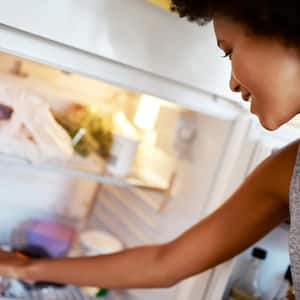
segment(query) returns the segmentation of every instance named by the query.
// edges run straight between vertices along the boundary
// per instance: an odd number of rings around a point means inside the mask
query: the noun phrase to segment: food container
[[[139,142],[138,140],[130,138],[120,135],[114,135],[112,147],[107,167],[109,172],[114,175],[122,177],[129,175],[132,166],[136,155]]]

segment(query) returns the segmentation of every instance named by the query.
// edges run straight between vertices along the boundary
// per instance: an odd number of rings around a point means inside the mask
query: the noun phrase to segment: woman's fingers
[[[20,267],[26,264],[29,258],[18,252],[9,252],[1,250],[0,251],[0,276],[6,277],[19,278],[18,269],[19,271]]]

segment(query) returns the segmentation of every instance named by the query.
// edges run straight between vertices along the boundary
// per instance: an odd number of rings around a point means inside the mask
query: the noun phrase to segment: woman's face
[[[276,129],[300,112],[300,54],[295,49],[289,48],[278,41],[270,38],[263,38],[249,33],[243,25],[220,16],[214,18],[214,24],[218,45],[231,59],[232,69],[232,74],[230,82],[230,88],[236,92],[240,92],[244,100],[251,101],[251,113],[257,115],[263,127],[270,130]]]

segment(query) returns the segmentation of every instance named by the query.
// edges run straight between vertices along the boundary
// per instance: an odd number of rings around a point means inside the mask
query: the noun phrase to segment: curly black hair
[[[186,17],[190,20],[199,22],[203,24],[211,20],[214,16],[219,15],[227,17],[244,25],[253,33],[258,35],[271,37],[280,39],[290,46],[294,46],[300,49],[300,0],[287,0],[283,1],[275,0],[172,0],[172,10],[177,11],[181,17]]]

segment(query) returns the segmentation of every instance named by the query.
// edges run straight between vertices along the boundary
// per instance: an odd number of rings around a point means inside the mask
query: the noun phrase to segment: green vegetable
[[[58,123],[68,132],[69,136],[73,139],[81,128],[85,128],[85,134],[81,138],[74,146],[74,150],[82,156],[84,157],[88,156],[91,152],[97,153],[106,159],[109,157],[112,143],[113,140],[112,135],[112,122],[97,114],[90,111],[85,107],[78,105],[74,105],[69,108],[67,112],[62,114],[55,114],[55,118]]]
[[[97,298],[105,297],[108,293],[108,290],[103,288],[101,290],[100,288],[96,295]]]

